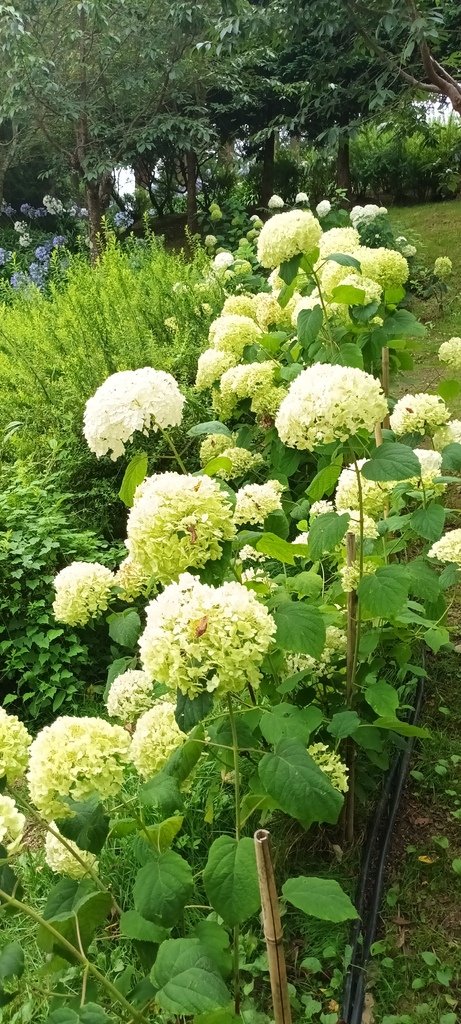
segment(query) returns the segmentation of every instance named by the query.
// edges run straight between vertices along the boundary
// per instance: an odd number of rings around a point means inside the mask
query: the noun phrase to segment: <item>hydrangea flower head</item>
[[[409,269],[407,261],[399,251],[381,247],[374,249],[362,246],[357,252],[357,258],[360,262],[363,275],[377,282],[384,290],[403,286],[409,278]]]
[[[276,194],[273,194],[268,201],[268,209],[283,209],[285,205],[283,198]]]
[[[262,332],[253,319],[249,317],[236,314],[227,314],[219,317],[212,322],[209,329],[209,341],[212,348],[222,352],[230,353],[237,358],[241,357],[246,346],[257,344],[262,336]]]
[[[367,460],[362,459],[357,461],[357,467],[360,473],[362,500],[364,513],[374,518],[381,518],[389,499],[389,495],[395,484],[391,482],[377,482],[366,479],[360,471]],[[336,510],[340,513],[348,512],[359,509],[360,503],[358,483],[355,466],[347,466],[342,470],[338,480],[335,498]]]
[[[96,856],[89,851],[81,850],[74,841],[67,838],[65,847],[59,838],[60,834],[55,822],[49,822],[57,835],[47,832],[45,843],[45,860],[49,868],[57,874],[78,880],[87,876],[90,870],[98,871],[98,861]],[[73,856],[72,850],[77,854],[80,860]]]
[[[317,216],[321,219],[325,218],[329,214],[331,210],[331,204],[329,200],[325,199],[317,203],[316,210]]]
[[[177,724],[175,717],[175,704],[165,701],[158,701],[138,719],[132,740],[131,751],[131,758],[139,774],[143,779],[150,779],[163,768],[170,756],[184,741],[186,737]]]
[[[214,269],[220,271],[228,269],[233,266],[234,262],[234,257],[232,253],[227,251],[224,251],[219,253],[214,257],[212,265],[213,265]]]
[[[448,445],[454,443],[461,444],[461,420],[455,419],[447,422],[444,426],[437,430],[433,436],[433,444],[435,449],[440,452]]]
[[[18,810],[15,802],[10,796],[0,793],[0,843],[6,850],[9,856],[13,855],[19,848],[21,844],[26,822],[25,816]]]
[[[444,563],[452,563],[461,566],[461,529],[454,529],[444,535],[437,541],[433,544],[428,553],[428,556]]]
[[[233,352],[221,351],[213,348],[209,348],[200,355],[198,360],[195,387],[200,391],[209,389],[219,380],[223,373],[231,367],[236,365],[238,358]]]
[[[136,491],[134,502],[128,518],[126,546],[132,559],[141,566],[147,575],[165,584],[176,578],[187,568],[203,566],[209,560],[221,558],[223,542],[233,538],[235,530],[232,518],[232,509],[226,494],[213,479],[207,476],[184,475],[168,472],[146,478]]]
[[[217,237],[212,234],[208,234],[205,238],[204,243],[207,248],[214,248],[217,244]]]
[[[284,486],[277,480],[270,480],[263,484],[248,484],[238,490],[234,518],[235,523],[240,524],[249,523],[257,525],[262,525],[269,514],[282,509],[281,496]]]
[[[429,449],[414,449],[414,453],[417,457],[420,463],[421,470],[420,477],[412,478],[411,483],[418,487],[422,485],[427,490],[429,488],[440,494],[446,490],[447,484],[443,482],[435,482],[442,474],[442,455],[437,451]]]
[[[445,363],[456,372],[461,371],[461,338],[457,337],[453,337],[439,345],[438,356],[441,362]]]
[[[348,792],[348,769],[341,759],[339,755],[332,750],[326,744],[320,743],[311,744],[306,750],[320,769],[329,779],[333,787],[342,793]]]
[[[372,431],[376,422],[381,421],[387,413],[387,402],[378,381],[368,373],[356,368],[316,363],[307,368],[291,383],[287,396],[283,399],[275,420],[276,429],[282,441],[289,446],[304,450],[313,450],[320,445],[330,443],[336,439],[344,441],[362,429]]]
[[[309,203],[309,198],[306,192],[301,191],[296,194],[295,198],[295,202],[296,204],[301,203],[305,204]]]
[[[220,380],[219,391],[215,393],[213,404],[224,418],[228,418],[232,413],[240,400],[251,399],[251,411],[258,415],[274,415],[278,408],[285,392],[274,385],[274,376],[278,366],[276,362],[267,360],[263,362],[240,364],[225,371]]]
[[[339,253],[353,254],[360,246],[360,237],[358,231],[352,227],[346,227],[342,228],[331,228],[322,235],[319,243],[320,255],[320,259],[324,261],[330,254]]]
[[[124,453],[126,444],[131,441],[136,431],[146,434],[151,430],[156,431],[181,424],[185,399],[171,374],[148,367],[132,371],[120,371],[108,377],[86,404],[84,416],[84,435],[90,448],[98,458],[109,453],[113,461]]]
[[[422,393],[404,395],[396,404],[390,418],[390,426],[393,432],[398,436],[414,432],[431,435],[438,429],[447,423],[450,417],[449,410],[441,396]]]
[[[110,687],[106,702],[109,716],[117,718],[125,724],[134,722],[142,714],[150,709],[154,702],[152,679],[142,670],[128,669],[126,671],[116,676]]]
[[[187,572],[148,605],[146,628],[140,639],[141,660],[152,677],[174,691],[178,689],[192,698],[205,690],[220,697],[229,692],[241,692],[249,682],[254,687],[259,686],[261,664],[271,645],[276,631],[275,623],[267,610],[246,587],[237,582],[226,583],[216,588],[201,583]]]
[[[239,315],[256,320],[254,305],[254,296],[245,294],[238,294],[228,296],[225,301],[221,312],[221,316],[232,315]]]
[[[85,801],[96,793],[103,799],[116,795],[122,786],[125,767],[129,761],[130,737],[123,727],[111,724],[99,718],[62,716],[58,718],[50,725],[40,731],[31,746],[29,767],[27,775],[31,800],[43,816],[49,821],[71,816],[71,812],[65,800]]]
[[[32,739],[26,728],[16,716],[9,714],[0,706],[0,779],[6,778],[9,784],[24,776],[28,763],[29,749]]]
[[[283,214],[277,214],[266,222],[260,233],[257,244],[258,260],[264,268],[274,268],[287,261],[297,254],[312,252],[318,244],[322,233],[320,224],[310,211],[294,210]]]
[[[437,257],[434,263],[434,275],[441,280],[445,280],[452,274],[453,270],[453,266],[452,262],[450,258],[446,256]]]
[[[120,564],[117,570],[114,574],[113,581],[114,588],[118,588],[120,598],[125,602],[129,603],[139,596],[145,593],[149,583],[150,575],[137,563],[127,556]]]
[[[76,561],[62,569],[54,579],[55,597],[53,604],[53,611],[56,619],[69,625],[84,626],[91,618],[107,609],[114,584],[114,578],[111,570],[99,563],[89,563]]]

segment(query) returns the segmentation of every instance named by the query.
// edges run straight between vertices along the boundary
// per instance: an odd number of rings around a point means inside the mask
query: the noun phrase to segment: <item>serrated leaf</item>
[[[328,779],[307,752],[304,744],[298,739],[283,739],[278,744],[275,753],[269,753],[263,756],[258,767],[259,776],[266,792],[273,798],[284,812],[295,818],[307,828],[314,822],[323,822],[336,823],[343,804],[343,797],[331,784]]]
[[[281,649],[299,653],[306,653],[318,660],[324,648],[326,633],[324,621],[318,609],[299,602],[282,601],[273,612],[273,617],[277,627],[276,642]]]
[[[169,849],[174,839],[181,829],[184,818],[182,815],[175,815],[157,824],[145,826],[147,834],[148,833],[151,845],[158,853],[163,853]]]
[[[191,698],[184,694],[179,689],[177,692],[177,702],[175,712],[175,718],[179,727],[183,732],[188,733],[195,726],[203,720],[211,709],[213,702],[212,696],[207,690],[203,690],[197,697]]]
[[[298,909],[315,918],[336,923],[358,918],[358,914],[349,897],[335,880],[303,876],[286,880],[282,888],[282,893],[284,898]]]
[[[283,563],[293,565],[295,564],[295,550],[292,544],[272,533],[264,533],[256,545],[256,550],[267,555],[269,557],[277,560]]]
[[[326,729],[335,739],[340,740],[353,735],[360,726],[360,719],[356,711],[347,710],[342,712],[338,712],[333,715],[330,723]]]
[[[332,300],[337,303],[349,305],[363,305],[365,297],[365,289],[351,285],[342,285],[340,284],[333,289],[332,294]]]
[[[318,501],[326,494],[331,494],[338,480],[341,470],[341,466],[332,464],[322,469],[315,475],[306,492],[312,502]]]
[[[323,720],[322,711],[313,705],[306,708],[299,708],[294,705],[282,703],[272,707],[270,711],[263,712],[260,722],[260,729],[263,736],[269,744],[276,745],[282,738],[297,738],[307,745],[311,733],[315,731]]]
[[[443,450],[442,455],[442,471],[457,471],[461,470],[461,444],[457,443],[448,444]]]
[[[401,611],[405,604],[407,599],[409,583],[404,566],[390,565],[378,569],[376,573],[363,577],[358,588],[358,595],[364,609],[373,617],[389,618]]]
[[[135,909],[148,920],[166,927],[170,927],[176,923],[181,915],[185,905],[191,897],[194,889],[193,875],[189,864],[178,854],[169,850],[159,856],[151,858],[138,872],[133,890]]]
[[[124,611],[110,614],[107,619],[109,630],[109,637],[121,646],[132,648],[136,645],[138,639],[141,631],[141,621],[138,613],[133,609],[126,609]]]
[[[322,326],[323,320],[323,311],[320,303],[312,309],[302,309],[299,313],[297,319],[297,331],[298,339],[303,348],[308,348],[316,339]]]
[[[389,684],[383,681],[379,681],[366,687],[364,691],[365,700],[377,715],[389,718],[395,718],[395,713],[399,706],[399,698],[395,689]]]
[[[190,1016],[223,1007],[227,1007],[230,1002],[230,994],[223,980],[199,939],[181,939],[168,939],[160,946],[154,966],[151,972],[151,979],[156,988],[156,1003],[171,1014]]]
[[[297,275],[303,255],[303,254],[298,253],[286,261],[281,262],[279,270],[279,275],[286,285],[291,285],[294,281]]]
[[[338,514],[334,512],[329,512],[315,518],[310,528],[308,541],[310,554],[312,561],[319,559],[323,554],[331,551],[338,546],[344,537],[347,531],[349,523],[349,516],[346,514]]]
[[[378,446],[370,459],[362,466],[361,473],[366,479],[378,482],[407,480],[421,475],[421,467],[417,457],[411,448],[398,442],[384,441],[382,445]]]
[[[133,504],[134,496],[137,487],[144,479],[146,475],[148,463],[148,457],[146,453],[138,453],[133,456],[126,468],[119,493],[119,497],[127,507],[131,508]]]
[[[433,542],[437,540],[441,537],[444,528],[445,518],[445,510],[442,505],[432,503],[423,508],[416,509],[411,516],[410,521],[411,527],[417,535],[422,537],[427,540]]]
[[[454,400],[461,393],[461,385],[459,381],[455,379],[447,380],[446,379],[441,381],[437,388],[437,393],[447,402]]]
[[[152,922],[143,917],[137,910],[132,909],[122,913],[120,920],[120,934],[134,940],[159,944],[164,941],[168,934],[167,929]]]
[[[232,469],[232,462],[230,458],[223,455],[213,457],[202,469],[202,473],[211,477],[221,473],[225,475],[230,473]]]
[[[74,841],[80,849],[95,854],[99,854],[106,840],[109,830],[109,818],[96,795],[85,801],[78,802],[69,799],[65,801],[72,813],[72,817],[68,817],[56,822],[58,829],[65,838]]]
[[[227,925],[232,926],[242,923],[258,911],[260,904],[260,896],[253,839],[243,838],[238,841],[231,836],[221,835],[211,844],[206,865],[203,872],[203,881],[206,893],[211,905]]]
[[[340,349],[335,355],[335,361],[338,365],[354,367],[362,370],[364,366],[363,355],[359,346],[353,343],[346,343],[341,345]]]
[[[172,815],[183,807],[183,798],[180,792],[177,780],[173,777],[161,772],[155,776],[141,787],[139,793],[139,797],[142,804],[149,807],[157,807],[162,814]]]

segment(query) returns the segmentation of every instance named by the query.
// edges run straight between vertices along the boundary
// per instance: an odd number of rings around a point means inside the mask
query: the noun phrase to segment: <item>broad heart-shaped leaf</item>
[[[304,254],[297,254],[290,259],[281,263],[279,270],[279,275],[286,285],[290,285],[296,277]]]
[[[358,588],[358,595],[364,609],[370,616],[382,618],[390,618],[402,610],[407,599],[409,583],[405,568],[399,565],[389,565],[378,569],[374,574],[363,577]]]
[[[106,840],[109,830],[109,818],[96,795],[83,802],[77,802],[69,799],[65,801],[72,812],[72,817],[57,821],[58,829],[65,838],[74,841],[80,849],[95,854],[99,854]]]
[[[297,450],[288,447],[276,436],[271,443],[271,462],[273,470],[277,473],[289,477],[295,473],[298,468],[303,457],[303,453]]]
[[[167,938],[168,934],[167,929],[152,922],[143,917],[134,908],[123,913],[120,918],[120,934],[134,940],[159,944]]]
[[[0,986],[6,980],[14,978],[20,978],[24,970],[24,953],[19,943],[14,941],[3,946],[0,952]]]
[[[176,722],[181,730],[187,733],[196,725],[204,719],[212,707],[213,701],[212,695],[206,690],[193,699],[190,698],[179,690],[177,692],[177,701],[175,713]]]
[[[299,821],[306,829],[314,822],[336,823],[343,804],[343,797],[331,784],[328,779],[307,752],[304,745],[299,739],[287,739],[280,740],[275,752],[264,755],[260,762],[258,770],[260,779],[266,792],[274,799],[283,811]]]
[[[449,643],[450,639],[449,631],[444,627],[441,626],[428,629],[424,635],[424,641],[434,653],[438,653],[441,647]]]
[[[109,627],[109,637],[121,646],[133,648],[138,640],[141,630],[141,621],[137,612],[133,609],[126,609],[125,611],[110,614],[107,619]]]
[[[328,733],[338,740],[354,735],[360,726],[360,719],[356,711],[346,710],[345,711],[334,714],[327,728]]]
[[[436,602],[442,589],[440,578],[434,566],[423,558],[417,558],[412,561],[407,563],[405,567],[408,577],[409,593],[424,602]]]
[[[204,434],[222,434],[229,437],[232,436],[231,432],[227,426],[219,421],[208,421],[193,425],[187,432],[186,436],[191,437],[200,436]]]
[[[182,912],[185,905],[192,895],[194,888],[193,874],[189,865],[179,854],[169,850],[159,856],[151,859],[138,872],[134,887],[134,899],[135,909],[148,920],[169,927],[176,923]]]
[[[353,343],[346,343],[341,346],[339,350],[335,355],[335,362],[339,365],[354,367],[360,369],[364,368],[363,354],[359,346]]]
[[[360,272],[361,270],[360,264],[358,260],[351,256],[347,254],[339,253],[331,253],[327,258],[327,260],[332,261],[342,266],[348,267],[352,267]]]
[[[232,469],[232,462],[230,458],[222,455],[212,458],[202,469],[202,473],[211,477],[221,473],[225,475],[229,473]]]
[[[238,841],[231,836],[221,835],[211,845],[203,875],[204,888],[211,905],[227,925],[232,926],[242,923],[258,911],[260,904],[260,896],[253,839],[243,838]]]
[[[324,553],[332,551],[341,541],[347,531],[349,523],[349,517],[346,513],[340,515],[335,512],[329,512],[315,518],[310,528],[309,535],[309,545],[310,555],[313,561],[319,559]]]
[[[136,453],[130,461],[125,471],[121,487],[119,493],[119,497],[127,507],[133,506],[134,495],[137,487],[144,479],[146,475],[148,463],[148,457],[146,453]]]
[[[198,938],[209,957],[221,975],[225,978],[229,977],[232,972],[232,958],[230,948],[230,939],[228,931],[220,924],[216,921],[212,920],[202,919],[196,925],[194,929],[194,935]]]
[[[260,540],[256,543],[256,550],[265,554],[269,557],[286,564],[294,565],[296,556],[295,549],[292,544],[272,533],[263,533]]]
[[[395,718],[395,714],[399,704],[399,697],[394,687],[384,681],[378,681],[368,686],[364,689],[364,696],[366,701],[371,707],[377,715],[385,717]]]
[[[296,737],[306,745],[312,732],[316,730],[323,720],[322,712],[314,705],[304,708],[299,708],[294,705],[282,703],[272,707],[270,711],[263,712],[260,723],[260,729],[263,736],[270,744],[275,745],[283,738]]]
[[[144,826],[149,835],[150,842],[158,854],[163,853],[170,848],[174,839],[181,829],[184,818],[182,815],[174,815],[157,824]]]
[[[448,444],[443,450],[442,455],[442,471],[459,471],[461,468],[461,444],[457,443]]]
[[[365,297],[365,289],[351,285],[338,285],[333,289],[332,296],[332,300],[335,302],[348,305],[363,305]]]
[[[445,518],[445,510],[442,505],[432,503],[424,508],[417,509],[412,515],[410,519],[410,525],[417,535],[429,541],[433,542],[437,540],[441,537],[444,528]]]
[[[172,815],[177,811],[181,809],[183,805],[183,798],[179,789],[178,781],[172,776],[167,775],[165,772],[160,772],[140,788],[139,795],[141,802],[144,806],[157,807],[161,814]]]
[[[158,1005],[171,1014],[190,1016],[228,1006],[231,997],[227,987],[204,946],[198,938],[168,939],[160,946],[154,966],[151,972],[151,980],[157,990],[155,998]]]
[[[362,474],[366,479],[379,482],[407,480],[421,475],[421,467],[417,457],[411,448],[398,442],[384,441],[374,452],[370,460],[365,463],[361,470]]]
[[[264,532],[270,533],[281,539],[286,540],[289,533],[289,523],[285,514],[282,510],[278,509],[269,514],[264,521]]]
[[[388,339],[403,337],[423,337],[426,333],[426,327],[411,313],[406,309],[398,309],[386,317],[382,330]]]
[[[312,502],[318,501],[326,494],[331,494],[338,480],[341,470],[341,465],[331,464],[319,471],[314,477],[307,490],[307,494]]]
[[[448,380],[446,379],[441,381],[437,388],[437,393],[447,402],[451,401],[457,397],[461,390],[461,385],[459,381],[455,379]]]
[[[304,348],[309,346],[315,341],[322,326],[323,320],[323,311],[320,303],[312,309],[302,309],[298,315],[297,320],[297,329],[298,339],[300,343]]]
[[[200,757],[204,747],[205,734],[203,726],[200,724],[193,729],[185,743],[183,744],[174,751],[166,763],[162,773],[166,775],[172,776],[180,783],[184,783],[195,767]]]
[[[315,918],[336,923],[358,918],[358,914],[349,897],[335,880],[303,876],[287,880],[282,887],[282,893],[284,898],[298,909]]]
[[[415,726],[391,716],[387,717],[380,717],[372,723],[372,727],[391,731],[405,737],[412,737],[426,739],[430,737],[430,733],[428,729],[421,727]]]
[[[318,609],[299,602],[282,601],[273,612],[273,617],[277,627],[276,642],[281,649],[299,653],[306,653],[315,658],[319,658],[324,648],[326,633],[324,621]]]
[[[70,886],[55,886],[51,893],[42,916],[53,926],[53,928],[74,946],[79,948],[79,940],[84,950],[87,949],[96,931],[106,920],[111,908],[112,902],[110,894],[90,888],[90,883],[82,881],[72,893]],[[39,946],[47,952],[55,952],[67,958],[68,954],[56,938],[47,931],[44,926],[38,926],[37,939]]]

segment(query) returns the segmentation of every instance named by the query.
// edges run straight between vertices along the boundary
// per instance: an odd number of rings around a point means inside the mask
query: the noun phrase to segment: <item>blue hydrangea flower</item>
[[[44,244],[39,246],[35,249],[35,256],[38,261],[42,263],[48,260],[49,250],[48,246]]]
[[[21,214],[31,217],[33,217],[35,211],[31,204],[27,203],[22,203],[20,206],[20,210]]]
[[[0,207],[0,212],[8,217],[12,217],[16,213],[15,209],[12,205],[7,203],[3,200]]]
[[[27,275],[24,272],[18,271],[12,274],[10,278],[10,283],[13,288],[18,289],[22,287],[28,283],[29,279]]]
[[[32,262],[29,267],[29,276],[33,283],[40,287],[43,283],[44,273],[44,269],[42,265],[37,262]]]
[[[56,235],[58,236],[54,236],[52,243],[53,247],[57,248],[58,247],[65,245],[67,240],[65,236],[61,235]]]
[[[11,259],[12,253],[2,248],[0,248],[0,266],[4,266]]]
[[[133,217],[128,213],[124,211],[118,211],[114,217],[114,223],[117,228],[130,227],[134,222]]]

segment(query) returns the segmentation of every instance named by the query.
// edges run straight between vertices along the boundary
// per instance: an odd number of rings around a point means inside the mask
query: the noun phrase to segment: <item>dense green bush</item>
[[[409,131],[407,124],[397,122],[380,126],[368,125],[353,138],[351,145],[352,180],[354,193],[362,197],[391,197],[394,202],[410,201],[421,202],[452,197],[459,191],[461,184],[461,125],[451,117],[446,124],[435,121],[428,123],[422,122]]]

